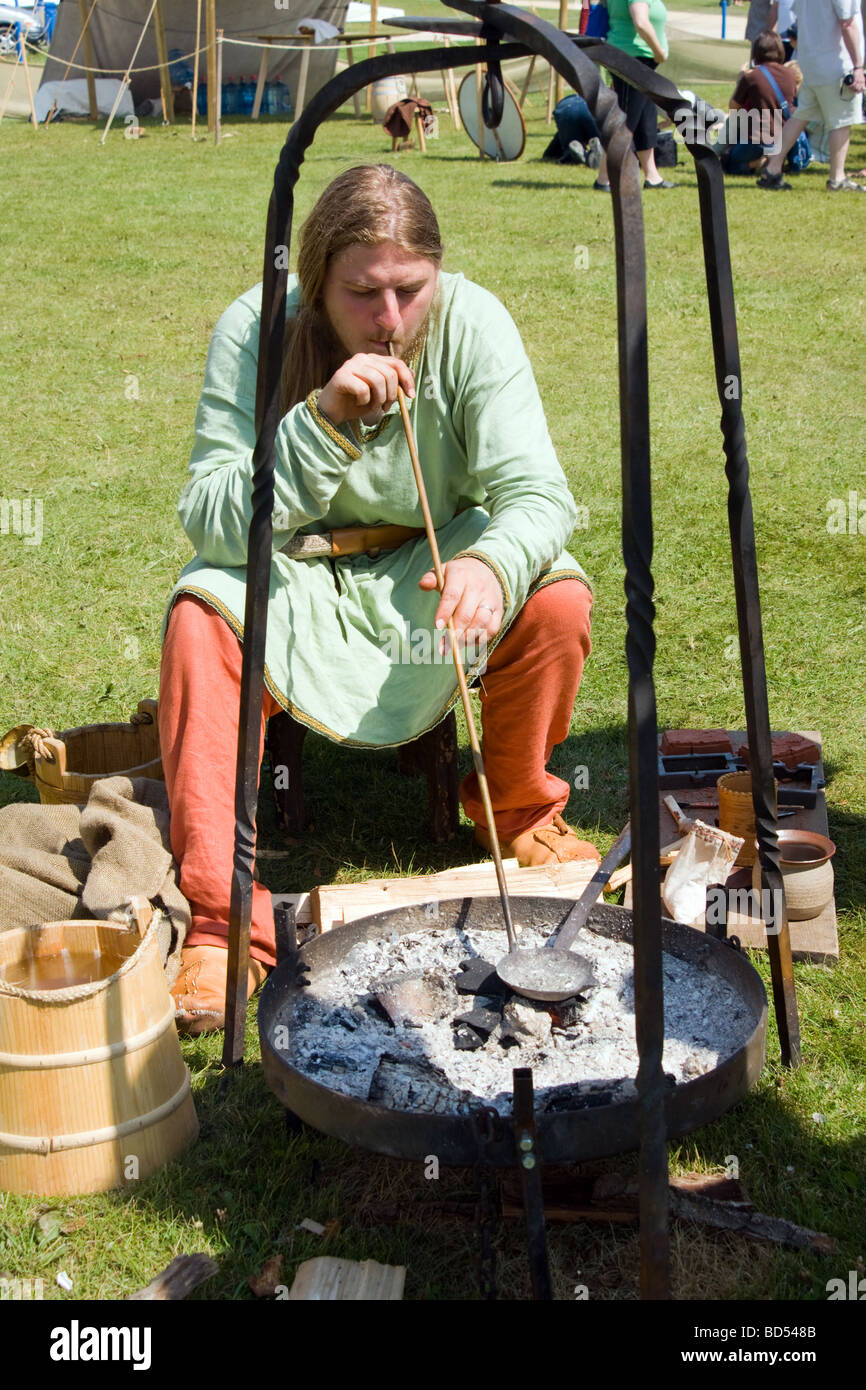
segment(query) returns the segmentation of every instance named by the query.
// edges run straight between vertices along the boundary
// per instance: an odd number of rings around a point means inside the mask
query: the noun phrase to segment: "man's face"
[[[438,282],[438,266],[427,258],[410,254],[390,241],[374,246],[355,245],[338,254],[330,263],[324,286],[324,306],[331,324],[350,357],[360,352],[388,355],[388,341],[393,342],[396,354],[405,358],[425,320]]]

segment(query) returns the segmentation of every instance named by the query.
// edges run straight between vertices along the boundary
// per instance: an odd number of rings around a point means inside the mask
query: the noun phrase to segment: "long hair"
[[[426,195],[414,182],[388,165],[355,166],[341,174],[324,190],[301,229],[297,271],[300,291],[299,312],[286,323],[281,396],[283,414],[317,388],[324,386],[345,358],[345,352],[329,322],[324,307],[324,285],[331,260],[348,247],[357,244],[373,246],[389,241],[408,253],[426,258],[440,266],[444,250],[435,213]]]

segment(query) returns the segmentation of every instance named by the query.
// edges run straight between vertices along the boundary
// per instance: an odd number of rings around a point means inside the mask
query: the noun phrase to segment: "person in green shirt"
[[[598,856],[561,818],[572,786],[545,769],[554,746],[566,737],[589,643],[591,594],[585,572],[566,549],[579,515],[551,441],[529,360],[511,317],[494,295],[441,266],[443,248],[435,213],[418,185],[386,165],[351,168],[326,188],[301,232],[297,275],[289,277],[280,423],[275,442],[273,553],[265,664],[264,719],[281,710],[333,740],[360,747],[393,747],[412,740],[441,721],[460,699],[453,659],[442,647],[445,625],[453,615],[468,680],[479,676],[486,771],[501,849],[525,864]],[[257,365],[262,293],[260,286],[237,299],[222,316],[211,340],[187,483],[178,509],[196,553],[173,589],[167,615],[159,698],[160,743],[171,810],[172,847],[193,918],[173,994],[186,1032],[222,1025],[234,826],[234,780],[253,462]],[[368,551],[300,560],[292,556],[292,541],[349,527],[408,529],[408,537],[374,542]],[[397,399],[398,386],[406,393],[444,569],[445,587],[439,594]],[[273,915],[269,890],[256,881],[253,893],[250,992],[274,959]],[[490,843],[475,771],[460,783],[461,801],[480,844]]]
[[[653,69],[668,58],[668,44],[666,34],[666,7],[662,0],[607,0],[610,28],[606,41]],[[637,154],[644,176],[644,189],[671,189],[676,184],[663,178],[658,170],[655,159],[657,132],[657,109],[653,101],[615,74],[611,83],[626,117],[626,125],[632,133]],[[602,159],[594,186],[597,190],[609,191],[606,160]]]

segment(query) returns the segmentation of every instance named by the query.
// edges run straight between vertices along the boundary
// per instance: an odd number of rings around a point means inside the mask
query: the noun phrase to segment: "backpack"
[[[786,160],[786,169],[791,172],[798,173],[803,171],[809,164],[812,158],[812,153],[808,135],[803,130],[789,151]],[[776,81],[765,65],[759,65],[758,71],[762,72],[774,92],[779,104],[783,122],[787,121],[791,115],[790,109]]]
[[[606,3],[590,3],[589,16],[584,34],[589,37],[605,38],[609,32],[610,24]]]

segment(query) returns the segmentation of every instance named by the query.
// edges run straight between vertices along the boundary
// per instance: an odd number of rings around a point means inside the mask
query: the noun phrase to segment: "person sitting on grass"
[[[566,552],[577,511],[551,441],[529,359],[508,311],[490,292],[441,267],[443,246],[434,210],[417,184],[387,165],[351,168],[326,187],[301,232],[297,275],[289,276],[281,419],[276,436],[274,543],[261,723],[284,710],[328,738],[357,747],[391,747],[411,741],[443,719],[460,698],[453,661],[429,656],[451,616],[460,641],[480,644],[487,663],[466,661],[468,679],[483,670],[480,695],[486,772],[502,853],[526,864],[599,857],[562,819],[571,786],[546,770],[553,747],[566,738],[590,638],[591,589],[582,567]],[[194,1034],[223,1025],[235,818],[234,798],[257,371],[262,287],[237,298],[219,320],[210,345],[187,484],[178,511],[196,553],[171,594],[163,647],[159,707],[161,750],[170,805],[172,846],[193,918],[174,992],[181,1028]],[[403,543],[392,537],[370,552],[299,561],[283,553],[287,542],[298,534],[383,525],[408,529]],[[396,395],[400,386],[407,395],[444,568],[445,588],[439,594]],[[275,961],[273,910],[269,890],[254,882],[249,993]],[[475,771],[460,783],[460,799],[482,847],[491,844]],[[427,659],[405,660],[388,636],[427,637]]]
[[[732,142],[720,143],[719,153],[724,172],[734,175],[746,174],[763,168],[773,150],[782,145],[783,115],[773,81],[781,93],[791,113],[795,105],[799,83],[797,70],[784,66],[784,45],[778,33],[766,31],[759,34],[752,44],[750,68],[741,73],[730,102],[731,113],[748,112],[747,118],[736,115],[728,123],[728,133],[736,136]]]

